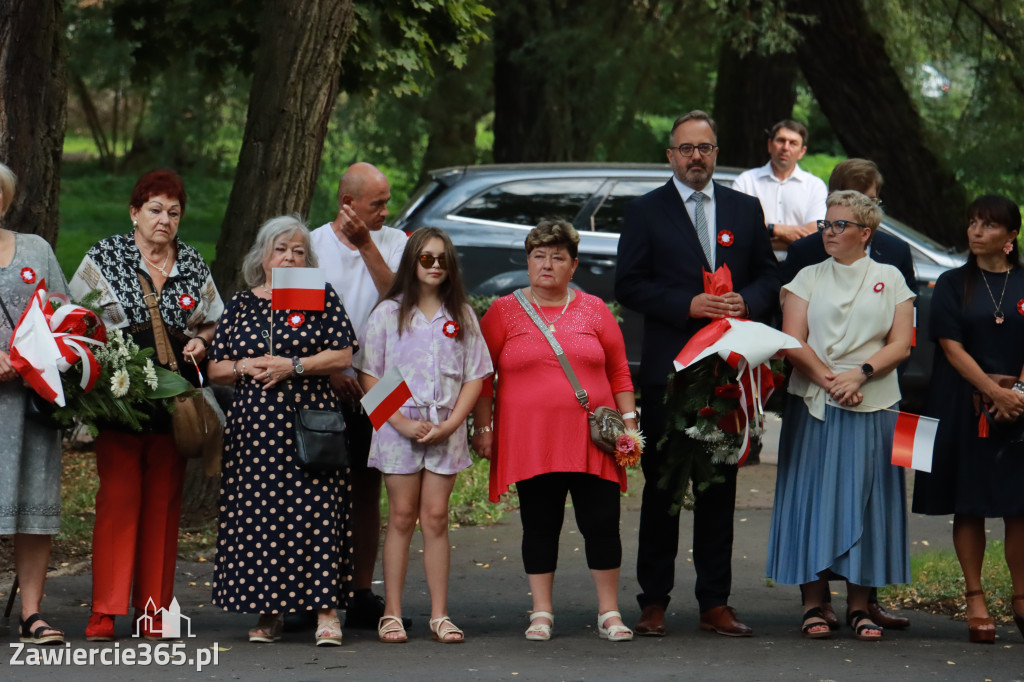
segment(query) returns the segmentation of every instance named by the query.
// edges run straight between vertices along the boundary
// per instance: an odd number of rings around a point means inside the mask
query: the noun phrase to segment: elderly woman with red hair
[[[90,641],[114,640],[114,615],[127,615],[130,602],[135,608],[144,637],[160,640],[162,609],[169,607],[172,599],[180,512],[186,461],[176,451],[169,413],[154,412],[143,432],[125,432],[113,426],[101,428],[95,444],[100,485],[97,495],[93,547],[93,604],[85,638]],[[143,277],[156,295],[161,316],[181,374],[198,387],[198,363],[204,362],[217,320],[224,308],[208,267],[199,253],[176,237],[187,199],[182,179],[172,170],[154,170],[140,177],[128,203],[132,230],[103,239],[91,246],[69,285],[72,296],[78,300],[97,288],[106,326],[124,331],[142,348],[155,346],[153,326],[139,277]]]

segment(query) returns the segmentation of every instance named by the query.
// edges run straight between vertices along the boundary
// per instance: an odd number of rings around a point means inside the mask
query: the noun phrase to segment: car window
[[[502,184],[474,197],[455,212],[457,216],[533,227],[544,218],[563,218],[571,222],[582,207],[602,183],[601,179],[582,178],[578,179],[554,179],[514,181]]]
[[[660,179],[628,180],[617,181],[598,207],[591,219],[591,229],[599,232],[620,233],[622,228],[624,207],[628,202],[653,190],[666,183],[666,178]]]

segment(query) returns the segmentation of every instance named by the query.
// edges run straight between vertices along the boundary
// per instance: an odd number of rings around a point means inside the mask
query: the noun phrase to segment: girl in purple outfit
[[[373,436],[368,465],[382,471],[389,501],[389,520],[384,544],[383,561],[386,598],[384,614],[379,623],[378,640],[384,643],[398,643],[408,641],[401,619],[401,595],[408,566],[411,539],[419,519],[424,541],[424,564],[431,601],[430,629],[435,640],[442,643],[464,642],[464,633],[453,624],[447,613],[450,548],[448,538],[449,500],[457,473],[471,465],[465,421],[479,395],[484,378],[492,372],[491,361],[474,312],[468,304],[461,281],[455,250],[447,234],[436,228],[425,228],[415,231],[407,243],[394,282],[370,316],[357,368],[363,391],[369,391],[391,366],[398,366],[413,395]]]

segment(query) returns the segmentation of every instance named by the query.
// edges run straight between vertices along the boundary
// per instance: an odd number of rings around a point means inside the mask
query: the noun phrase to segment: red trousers
[[[93,612],[114,615],[128,614],[130,596],[132,605],[141,611],[151,597],[157,608],[170,606],[173,595],[179,524],[186,460],[179,456],[171,434],[137,434],[115,431],[101,431],[95,442],[100,487],[97,494],[93,547]]]

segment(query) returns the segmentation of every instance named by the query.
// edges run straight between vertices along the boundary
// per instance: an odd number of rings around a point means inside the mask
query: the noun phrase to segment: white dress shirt
[[[734,189],[759,198],[767,224],[802,225],[824,218],[826,214],[826,204],[827,190],[825,183],[819,178],[797,166],[789,177],[781,181],[774,175],[770,161],[762,167],[748,170],[739,175],[733,185]]]

